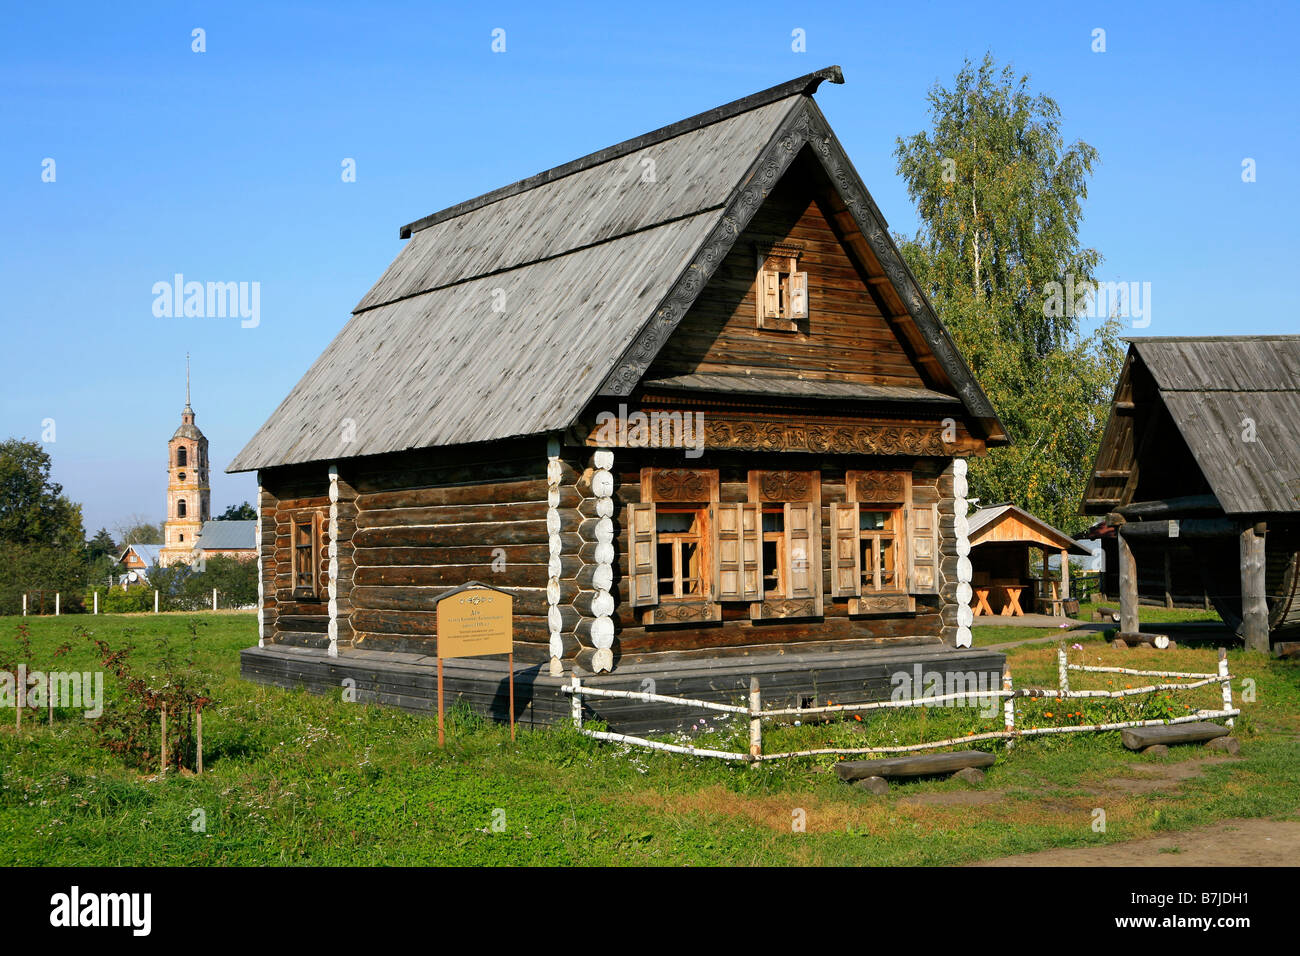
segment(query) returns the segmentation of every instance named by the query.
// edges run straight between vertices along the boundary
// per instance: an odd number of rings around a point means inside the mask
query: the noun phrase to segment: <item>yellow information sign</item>
[[[439,599],[437,605],[437,654],[439,658],[466,657],[512,653],[512,617],[513,599],[510,594],[490,588],[470,586],[453,592]]]

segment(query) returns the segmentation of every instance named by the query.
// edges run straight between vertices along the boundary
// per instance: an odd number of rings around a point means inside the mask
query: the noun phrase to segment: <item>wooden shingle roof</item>
[[[822,81],[843,82],[838,67],[819,71],[569,163],[402,227],[410,241],[357,306],[349,322],[230,465],[229,472],[547,433],[569,428],[596,395],[628,395],[798,150],[809,146],[837,174],[833,177],[970,417],[999,434],[997,417],[898,254],[887,227],[810,96]]]

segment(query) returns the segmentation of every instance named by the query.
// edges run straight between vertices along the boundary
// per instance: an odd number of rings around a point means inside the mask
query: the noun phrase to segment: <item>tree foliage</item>
[[[227,521],[232,520],[253,520],[257,519],[258,515],[256,511],[249,502],[245,501],[238,505],[229,505],[222,514],[218,516],[215,520]]]
[[[81,507],[64,496],[60,485],[50,480],[51,458],[38,442],[8,439],[0,443],[0,541],[14,544],[51,546],[64,549],[81,548],[84,542]]]
[[[1067,531],[1078,531],[1086,523],[1076,515],[1123,356],[1118,323],[1112,320],[1085,331],[1078,315],[1043,308],[1050,282],[1092,282],[1101,258],[1096,249],[1082,247],[1078,235],[1089,176],[1098,160],[1096,149],[1081,141],[1065,146],[1060,130],[1060,110],[1053,98],[1030,91],[1029,79],[985,56],[977,66],[966,60],[949,89],[937,84],[928,94],[932,129],[897,139],[895,155],[922,222],[915,238],[899,238],[900,248],[1007,429],[1013,444],[970,464],[971,494],[986,504],[1011,500]]]

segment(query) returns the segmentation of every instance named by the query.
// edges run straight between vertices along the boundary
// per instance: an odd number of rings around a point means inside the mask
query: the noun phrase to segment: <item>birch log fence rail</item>
[[[973,690],[896,700],[804,707],[763,708],[758,677],[751,677],[748,705],[730,704],[644,692],[588,687],[576,676],[560,690],[570,696],[571,715],[575,729],[586,737],[671,753],[749,763],[753,768],[765,761],[804,757],[896,754],[961,745],[988,740],[1003,740],[1010,748],[1016,739],[1053,734],[1120,731],[1132,728],[1175,725],[1225,717],[1229,729],[1241,711],[1233,706],[1230,675],[1225,650],[1220,647],[1217,671],[1209,674],[1069,664],[1064,647],[1058,647],[1058,688],[1013,687],[1008,667],[1001,690]],[[763,754],[762,749],[762,721],[780,717],[804,717],[934,705],[950,702],[986,703],[994,699],[1004,699],[1004,729],[927,742],[880,747],[848,748],[823,748]],[[707,710],[745,716],[749,721],[750,752],[746,753],[701,748],[584,727],[582,700],[589,697],[622,699]],[[1016,728],[1014,701],[1018,699],[1117,699],[1162,692],[1191,690],[1216,684],[1222,686],[1223,706],[1218,709],[1201,709],[1181,717],[1046,727]],[[1119,690],[1072,690],[1069,685],[1069,671],[1181,679]]]

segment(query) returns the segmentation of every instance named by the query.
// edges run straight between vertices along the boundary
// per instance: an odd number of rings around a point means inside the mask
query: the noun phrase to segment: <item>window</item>
[[[781,507],[764,506],[762,516],[762,563],[763,573],[762,580],[764,593],[784,593],[788,580],[788,574],[785,564],[785,532],[784,511]]]
[[[752,619],[818,616],[822,611],[821,475],[819,471],[782,471],[750,471],[748,497],[761,511],[761,552],[762,588],[750,610]]]
[[[939,550],[937,494],[933,488],[914,489],[910,471],[851,471],[846,472],[846,501],[830,505],[832,596],[849,598],[849,614],[897,612],[916,609],[912,594],[938,594],[937,562]]]
[[[898,591],[901,586],[897,564],[897,539],[902,508],[890,508],[883,510],[865,510],[865,506],[859,506],[859,540],[862,590],[867,591]]]
[[[680,510],[669,508],[656,508],[655,521],[657,545],[658,591],[661,598],[690,598],[703,599],[709,594],[704,570],[704,542],[707,517],[705,512],[697,510]]]
[[[177,503],[177,516],[182,518],[187,516],[187,505],[185,499],[179,499]]]
[[[177,467],[185,467],[187,464],[187,450],[183,445],[177,449],[176,463]]]
[[[798,331],[797,320],[807,319],[809,314],[807,273],[798,270],[798,261],[803,247],[794,243],[778,243],[757,247],[757,275],[755,289],[758,328],[771,330]]]
[[[319,592],[319,565],[320,561],[319,538],[319,520],[316,512],[303,512],[296,515],[292,521],[291,572],[295,597],[317,597]]]

